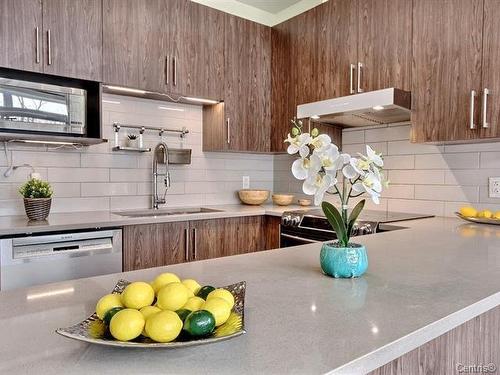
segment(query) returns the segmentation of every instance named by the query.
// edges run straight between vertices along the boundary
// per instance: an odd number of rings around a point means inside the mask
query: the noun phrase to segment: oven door
[[[335,232],[331,231],[319,230],[310,228],[290,227],[281,226],[280,237],[280,247],[287,247],[308,244],[315,243],[319,243],[327,241],[335,240],[336,236]]]
[[[0,130],[8,131],[52,133],[74,135],[86,135],[86,91],[80,89],[5,78],[0,78]]]

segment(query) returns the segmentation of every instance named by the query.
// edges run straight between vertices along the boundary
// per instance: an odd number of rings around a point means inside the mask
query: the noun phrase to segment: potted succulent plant
[[[359,154],[355,157],[345,153],[340,153],[338,147],[331,143],[331,138],[325,134],[319,134],[318,130],[314,129],[309,133],[302,132],[302,121],[292,120],[293,126],[291,133],[285,141],[289,143],[287,152],[292,155],[298,153],[299,158],[294,161],[291,169],[295,178],[303,181],[303,192],[308,195],[314,195],[314,205],[321,204],[323,212],[337,235],[337,241],[323,244],[320,255],[320,261],[323,272],[330,276],[344,278],[357,277],[363,274],[369,266],[365,247],[361,244],[351,243],[350,238],[354,224],[364,207],[365,200],[360,200],[349,213],[349,200],[367,193],[375,204],[380,204],[379,200],[383,187],[389,185],[382,172],[383,162],[381,155],[375,152],[370,146],[366,145],[366,155]],[[340,210],[332,204],[323,200],[325,194],[337,195],[340,201]]]
[[[30,220],[44,220],[49,216],[51,205],[52,189],[49,183],[36,178],[32,178],[20,187],[19,193],[23,196],[25,209],[26,214]]]
[[[138,148],[138,136],[135,134],[128,134],[127,137],[127,143],[128,147]]]

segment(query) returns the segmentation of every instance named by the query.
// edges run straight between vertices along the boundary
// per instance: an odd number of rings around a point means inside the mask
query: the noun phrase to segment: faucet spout
[[[166,194],[170,186],[169,158],[168,155],[168,147],[165,142],[161,142],[156,145],[153,153],[152,174],[152,185],[152,209],[158,209],[160,204],[166,204]],[[160,197],[158,193],[158,177],[163,175],[164,179],[164,184],[165,188],[164,192],[163,197]],[[162,174],[158,172],[158,165],[165,165],[165,172]]]

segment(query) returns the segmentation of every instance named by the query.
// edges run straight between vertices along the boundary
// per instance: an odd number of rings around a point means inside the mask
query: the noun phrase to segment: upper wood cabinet
[[[357,84],[362,91],[369,91],[386,88],[393,87],[409,91],[411,87],[412,4],[412,0],[356,0],[360,3],[357,15],[358,26],[357,61],[362,64],[359,68],[361,73],[355,77]]]
[[[172,69],[172,76],[170,82],[170,91],[181,95],[219,100],[223,99],[224,77],[224,13],[208,7],[187,0],[169,0],[168,20],[166,24],[169,30],[169,36],[167,42],[167,50],[170,54]]]
[[[224,13],[186,0],[104,0],[104,83],[133,87],[155,92],[215,99],[223,99],[224,55]]]
[[[59,75],[96,81],[100,81],[102,74],[102,0],[81,0],[77,1],[57,0],[43,0],[43,20],[44,30],[45,62],[44,73]]]
[[[413,2],[413,55],[412,78],[412,140],[416,142],[431,142],[475,139],[480,132],[479,113],[479,96],[481,89],[482,43],[483,27],[483,0],[419,0]],[[489,25],[498,24],[498,19]],[[496,68],[488,63],[484,65]],[[499,72],[497,67],[497,77]]]
[[[0,66],[9,68],[39,72],[43,71],[43,67],[42,36],[43,32],[42,17],[42,5],[41,0],[2,0],[0,3]]]
[[[225,44],[224,104],[204,108],[203,141],[203,151],[225,151],[270,152],[270,137],[271,105],[270,101],[271,75],[271,28],[231,15],[225,15]]]
[[[5,0],[0,2],[0,66],[22,70],[41,72],[62,76],[97,81],[101,80],[102,72],[102,5],[101,0],[68,1],[64,0]]]
[[[500,3],[496,0],[484,0],[484,18],[483,37],[482,82],[479,93],[481,96],[481,114],[478,120],[478,127],[481,128],[479,137],[483,138],[500,137],[500,45]]]

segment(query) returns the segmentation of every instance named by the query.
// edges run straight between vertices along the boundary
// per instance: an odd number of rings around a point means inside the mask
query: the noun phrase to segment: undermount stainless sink
[[[151,217],[156,216],[179,215],[196,214],[209,213],[222,212],[222,210],[213,209],[201,207],[183,208],[161,209],[151,209],[135,210],[114,212],[112,213],[120,216],[129,217]]]

